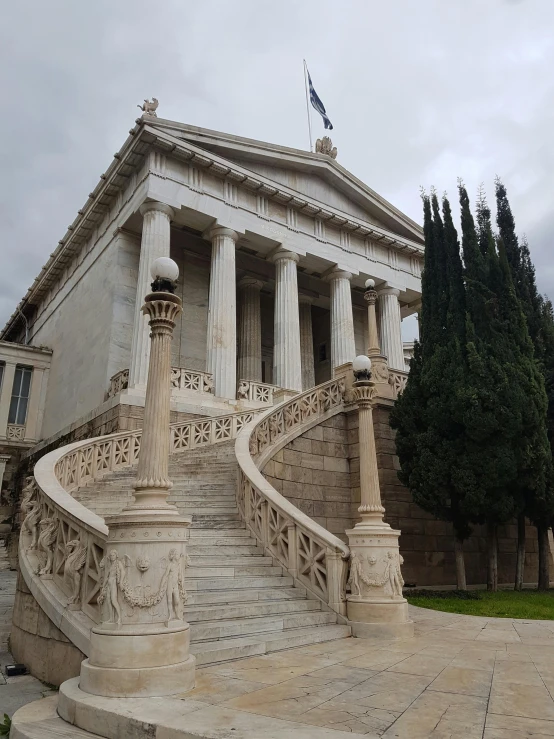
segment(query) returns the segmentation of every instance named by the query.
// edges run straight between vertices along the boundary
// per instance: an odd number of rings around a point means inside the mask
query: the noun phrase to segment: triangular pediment
[[[250,172],[320,204],[389,231],[416,242],[423,243],[423,235],[421,227],[353,175],[330,156],[286,147],[155,118],[147,124],[153,128],[194,145]]]

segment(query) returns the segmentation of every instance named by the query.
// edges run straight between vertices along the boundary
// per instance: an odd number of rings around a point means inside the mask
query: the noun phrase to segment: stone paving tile
[[[533,719],[487,713],[486,724],[484,735],[484,739],[529,739],[533,737],[540,739],[547,737],[554,737],[554,722]]]

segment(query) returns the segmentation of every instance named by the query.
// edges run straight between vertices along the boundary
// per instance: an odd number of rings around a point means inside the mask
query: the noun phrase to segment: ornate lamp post
[[[354,358],[353,369],[355,380],[353,384],[353,399],[359,404],[360,487],[361,495],[359,511],[361,519],[352,530],[346,531],[351,552],[351,560],[349,581],[351,591],[347,598],[347,614],[354,636],[370,638],[374,637],[409,636],[413,634],[413,625],[408,616],[408,605],[402,594],[403,581],[401,573],[402,558],[399,552],[398,540],[401,532],[394,530],[382,519],[385,511],[381,501],[372,411],[372,404],[375,393],[375,383],[372,378],[372,361],[364,355]]]
[[[102,609],[102,623],[92,630],[90,656],[82,663],[80,685],[83,691],[107,697],[135,697],[173,695],[194,688],[195,660],[189,651],[190,627],[184,620],[186,547],[191,519],[179,515],[176,507],[166,503],[171,484],[168,474],[170,403],[171,342],[176,320],[182,310],[180,298],[173,293],[179,270],[172,260],[161,257],[152,264],[152,293],[146,296],[142,311],[149,316],[151,345],[143,427],[133,502],[119,514],[106,519],[109,531],[105,557],[101,565],[98,602]]]

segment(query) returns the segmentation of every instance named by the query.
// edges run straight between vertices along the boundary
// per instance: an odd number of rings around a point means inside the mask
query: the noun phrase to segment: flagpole
[[[308,88],[307,77],[307,65],[305,59],[303,60],[304,66],[304,79],[305,83],[306,103],[307,114],[309,135],[310,152],[313,152],[312,139],[311,119],[310,115],[309,102]]]

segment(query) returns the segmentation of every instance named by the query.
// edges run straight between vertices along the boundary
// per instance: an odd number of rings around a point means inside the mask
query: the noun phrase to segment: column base
[[[97,696],[118,698],[133,697],[137,698],[146,697],[159,697],[175,695],[187,692],[193,689],[195,685],[195,658],[192,654],[185,661],[175,664],[158,667],[140,668],[118,668],[98,667],[91,665],[88,659],[82,662],[79,687],[83,691]]]
[[[373,623],[353,621],[349,621],[348,624],[351,628],[353,637],[365,639],[373,639],[381,641],[392,639],[406,639],[414,636],[414,624],[411,620],[403,623]]]

